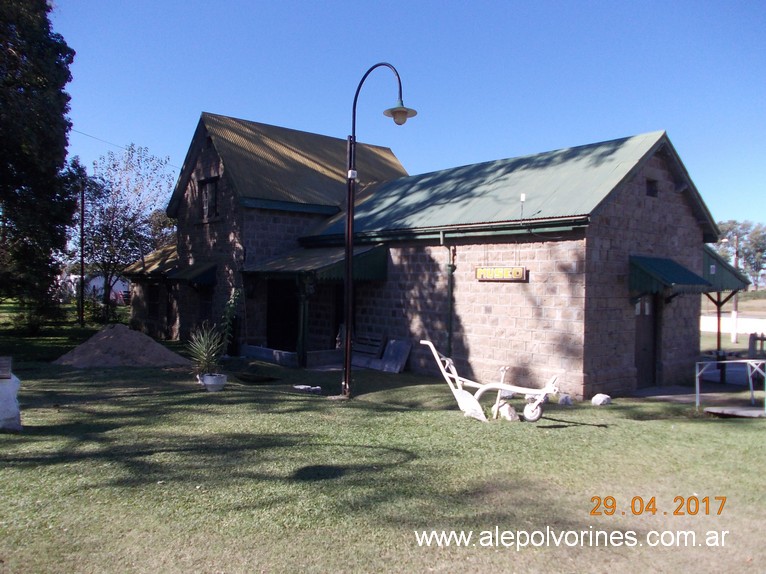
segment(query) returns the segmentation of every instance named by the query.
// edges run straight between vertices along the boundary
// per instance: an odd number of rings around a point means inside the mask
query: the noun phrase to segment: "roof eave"
[[[422,228],[363,231],[354,233],[354,240],[363,243],[374,243],[413,240],[429,240],[438,239],[448,236],[453,238],[458,237],[464,238],[482,236],[498,236],[519,235],[529,233],[547,233],[569,231],[588,226],[590,219],[589,214],[565,217],[534,220],[520,220],[514,221],[426,227]],[[298,242],[304,246],[318,246],[342,244],[345,239],[341,233],[300,237]]]

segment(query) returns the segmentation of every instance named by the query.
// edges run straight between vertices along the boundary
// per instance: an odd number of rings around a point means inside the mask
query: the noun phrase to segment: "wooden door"
[[[635,306],[636,328],[635,351],[635,365],[637,369],[637,389],[656,385],[656,373],[657,349],[656,340],[657,326],[656,322],[657,316],[655,305],[656,301],[652,295],[640,297]]]

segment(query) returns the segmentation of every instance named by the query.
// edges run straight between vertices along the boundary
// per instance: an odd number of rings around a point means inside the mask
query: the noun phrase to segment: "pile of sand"
[[[127,326],[120,324],[113,324],[108,326],[74,349],[56,360],[53,364],[71,366],[77,368],[110,367],[155,367],[190,366],[190,361],[168,349],[148,336],[137,331],[130,330]]]

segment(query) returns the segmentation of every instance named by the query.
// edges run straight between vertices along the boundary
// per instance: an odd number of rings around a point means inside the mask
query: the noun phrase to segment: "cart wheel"
[[[531,403],[524,406],[523,413],[525,421],[530,422],[535,422],[539,420],[542,416],[542,407],[539,405],[535,405]]]

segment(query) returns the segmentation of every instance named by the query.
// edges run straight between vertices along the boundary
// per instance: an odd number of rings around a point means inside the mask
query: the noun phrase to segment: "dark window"
[[[658,184],[657,180],[647,179],[646,182],[646,192],[647,196],[652,197],[658,197]]]
[[[202,209],[202,215],[204,221],[215,217],[218,215],[218,178],[200,181],[199,185],[201,189]]]

